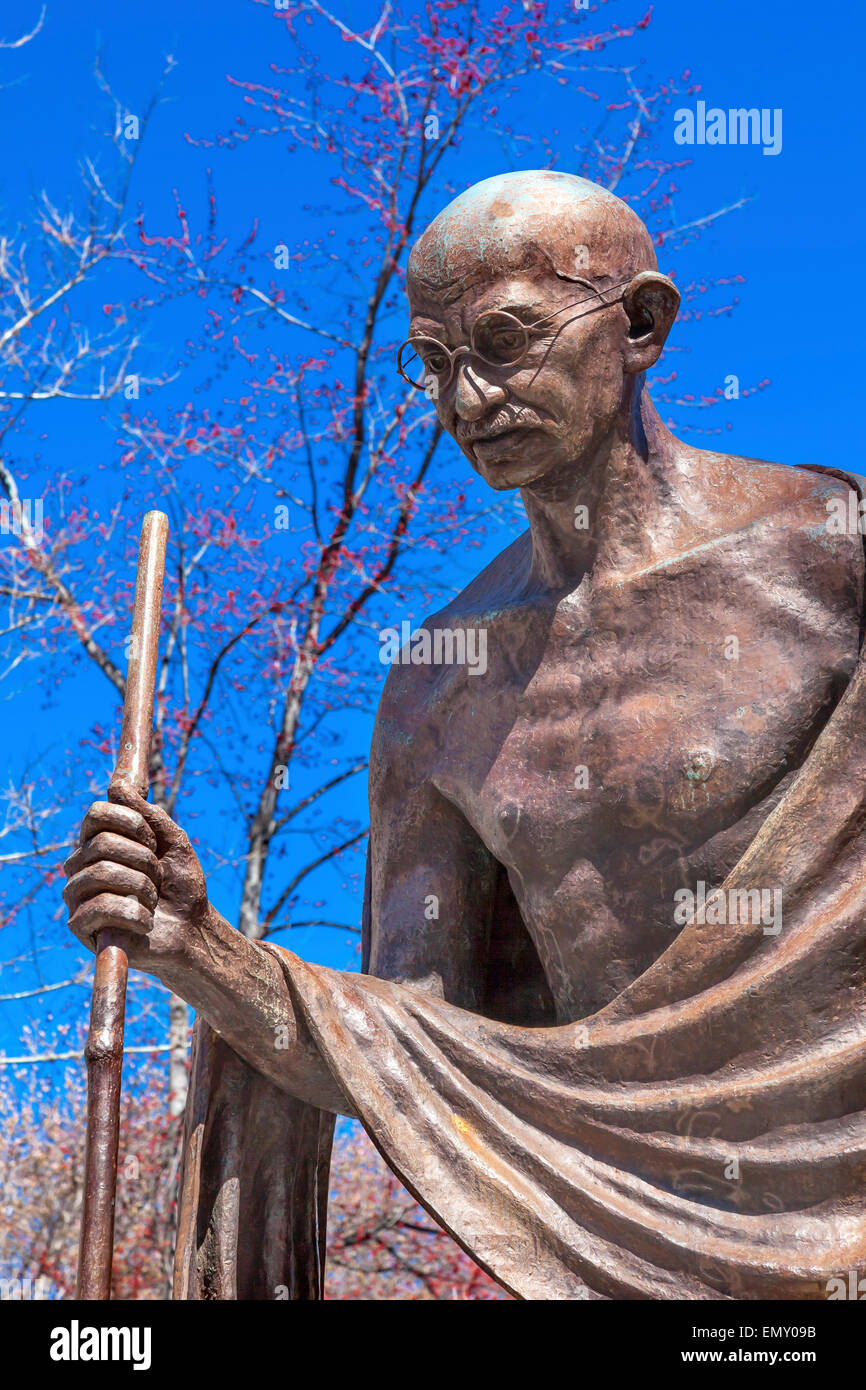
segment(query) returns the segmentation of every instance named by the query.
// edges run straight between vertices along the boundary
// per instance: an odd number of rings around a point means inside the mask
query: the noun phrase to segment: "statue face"
[[[506,490],[539,482],[543,477],[571,479],[612,425],[623,400],[624,346],[628,341],[628,320],[618,299],[623,289],[596,290],[549,273],[491,271],[473,279],[473,283],[456,297],[453,286],[410,283],[410,336],[437,339],[452,350],[469,345],[472,328],[481,315],[487,315],[474,337],[479,351],[457,356],[449,381],[443,372],[435,407],[443,427],[457,442],[473,468],[495,489]],[[515,356],[521,337],[519,330],[509,338],[508,322],[488,312],[504,310],[529,328],[526,357],[515,365],[497,365],[493,362]],[[428,368],[443,365],[429,346],[424,347]]]

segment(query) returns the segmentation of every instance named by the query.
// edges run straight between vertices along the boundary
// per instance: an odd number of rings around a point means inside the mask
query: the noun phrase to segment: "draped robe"
[[[476,1261],[515,1296],[531,1299],[823,1299],[830,1281],[866,1269],[866,655],[862,651],[850,683],[799,771],[719,890],[780,890],[783,926],[775,935],[754,911],[722,925],[696,913],[656,962],[597,1014],[571,1024],[537,1027],[468,1012],[410,986],[310,965],[274,945],[295,1007],[373,1142],[405,1185]],[[325,1219],[333,1117],[286,1095],[245,1063],[200,1019],[196,1022],[182,1170],[174,1297],[194,1299],[318,1298],[323,1295]],[[363,933],[369,958],[369,874]]]

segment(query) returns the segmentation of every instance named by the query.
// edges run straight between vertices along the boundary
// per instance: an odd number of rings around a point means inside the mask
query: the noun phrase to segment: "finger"
[[[63,891],[63,898],[69,908],[74,911],[85,901],[105,893],[128,897],[134,896],[152,913],[156,907],[158,899],[157,890],[150,878],[128,867],[108,861],[101,861],[82,870],[69,879]]]
[[[119,896],[106,893],[85,902],[70,917],[69,926],[76,936],[92,949],[94,936],[100,931],[109,928],[124,930],[136,936],[146,935],[152,928],[152,915],[136,898]]]
[[[109,784],[108,795],[111,802],[125,806],[137,812],[148,825],[156,837],[159,855],[163,855],[171,848],[188,844],[187,837],[181,828],[177,826],[163,808],[150,802],[138,795],[128,783],[119,779]]]
[[[89,865],[105,860],[112,861],[145,874],[159,887],[161,880],[160,862],[152,851],[138,842],[113,833],[104,831],[99,833],[76,849],[68,858],[63,866],[68,879]]]
[[[138,841],[154,852],[157,848],[155,836],[141,814],[128,806],[114,804],[108,801],[99,801],[92,804],[85,816],[81,829],[80,840],[82,844],[102,831],[107,831]]]

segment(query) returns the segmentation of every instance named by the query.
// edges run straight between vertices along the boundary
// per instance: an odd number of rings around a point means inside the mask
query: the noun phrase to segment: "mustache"
[[[490,439],[514,429],[523,428],[540,428],[544,426],[544,422],[538,414],[530,409],[499,408],[490,416],[474,421],[459,420],[456,429],[456,437],[460,443],[470,443],[479,439]]]

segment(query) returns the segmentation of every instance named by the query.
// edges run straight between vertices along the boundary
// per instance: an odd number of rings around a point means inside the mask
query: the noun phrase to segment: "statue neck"
[[[558,589],[575,585],[585,575],[628,573],[651,562],[672,530],[677,509],[676,456],[678,444],[657,415],[641,376],[606,434],[581,458],[521,490],[532,537],[532,578],[547,588]]]

